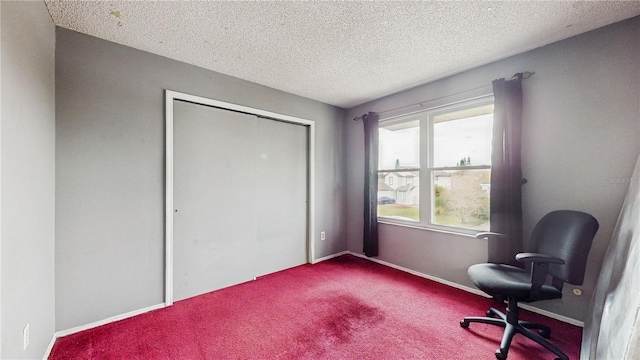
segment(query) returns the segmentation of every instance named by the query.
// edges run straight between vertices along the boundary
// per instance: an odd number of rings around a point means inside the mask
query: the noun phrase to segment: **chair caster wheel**
[[[463,320],[461,321],[460,322],[460,326],[463,328],[468,328],[469,326],[469,322],[468,322],[464,320]]]
[[[499,349],[495,351],[495,353],[496,359],[501,360],[506,360],[507,358],[507,354],[503,354],[501,350]]]

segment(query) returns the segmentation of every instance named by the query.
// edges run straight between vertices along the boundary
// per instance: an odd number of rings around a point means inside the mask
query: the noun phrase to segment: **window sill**
[[[402,222],[397,222],[387,219],[379,218],[377,223],[382,224],[396,226],[415,229],[420,230],[454,235],[476,239],[475,234],[487,230],[470,230],[447,228],[429,227],[418,224],[414,224]]]

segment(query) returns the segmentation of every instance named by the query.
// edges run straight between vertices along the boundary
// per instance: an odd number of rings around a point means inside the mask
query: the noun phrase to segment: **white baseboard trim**
[[[330,255],[320,258],[316,259],[311,263],[314,264],[324,261],[329,260],[333,258],[341,256],[349,253],[349,251],[343,251]]]
[[[312,264],[314,264],[348,254],[358,257],[386,266],[424,278],[474,294],[489,298],[489,296],[482,291],[433,276],[378,259],[368,257],[363,254],[347,251],[344,251],[320,258],[314,260]],[[65,330],[55,332],[43,357],[43,360],[48,359],[55,342],[59,338],[117,321],[122,320],[148,312],[166,307],[165,303],[161,303],[156,305],[122,314],[95,322]],[[519,304],[520,308],[539,314],[567,323],[584,328],[584,322],[541,309],[525,304]]]
[[[584,322],[568,317],[561,315],[545,310],[534,307],[530,305],[526,304],[519,303],[518,306],[523,309],[527,310],[531,312],[546,316],[569,324],[584,328]]]
[[[167,306],[163,303],[141,309],[136,310],[126,313],[118,315],[102,320],[84,325],[79,326],[69,329],[55,332],[54,337],[55,339],[62,337],[93,328],[117,321],[122,320],[138,315],[148,312],[166,307]]]
[[[45,360],[49,357],[54,344],[57,339],[69,335],[117,321],[125,319],[168,306],[164,303],[156,305],[141,309],[136,310],[123,314],[118,315],[95,322],[55,332],[43,358]],[[314,260],[312,264],[314,264],[350,253],[347,251],[343,251]]]
[[[421,277],[468,292],[485,297],[489,298],[491,297],[478,289],[472,288],[433,276],[394,264],[374,258],[367,257],[363,254],[356,253],[348,251],[349,254],[399,270]],[[545,310],[537,308],[527,304],[519,304],[519,307],[534,313],[546,316],[550,318],[580,327],[584,327],[584,322]]]
[[[55,342],[57,339],[58,338],[54,334],[43,356],[42,360],[48,360]]]
[[[456,283],[423,273],[388,262],[374,258],[367,257],[363,254],[349,252],[349,254],[374,262],[405,272],[421,277],[452,287],[459,289],[478,295],[489,298],[489,296],[483,292],[477,289],[472,288],[462,285]]]

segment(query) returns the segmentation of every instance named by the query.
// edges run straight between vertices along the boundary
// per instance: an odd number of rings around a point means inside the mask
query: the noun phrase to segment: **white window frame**
[[[464,170],[491,169],[491,165],[439,167],[434,167],[434,146],[433,135],[434,117],[446,113],[479,107],[495,103],[492,94],[433,107],[417,112],[381,119],[379,123],[379,128],[418,119],[420,128],[420,168],[394,169],[379,169],[379,172],[414,171],[419,172],[419,221],[400,220],[387,217],[378,217],[378,222],[411,227],[415,227],[438,231],[471,235],[476,234],[478,230],[435,224],[432,221],[434,203],[432,199],[434,188],[434,172],[441,170]]]

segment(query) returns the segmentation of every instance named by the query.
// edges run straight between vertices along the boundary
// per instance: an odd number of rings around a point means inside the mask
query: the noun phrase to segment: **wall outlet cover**
[[[29,344],[30,330],[30,326],[28,322],[23,329],[23,351],[24,349],[25,351]]]

